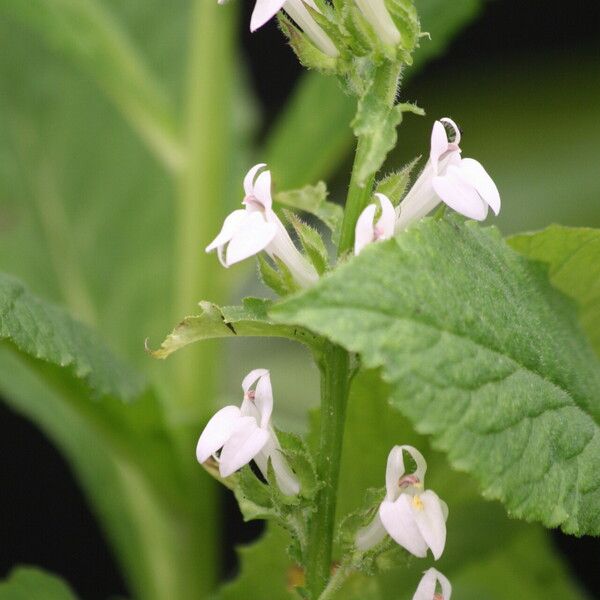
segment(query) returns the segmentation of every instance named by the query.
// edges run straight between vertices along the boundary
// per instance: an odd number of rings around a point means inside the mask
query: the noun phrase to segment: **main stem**
[[[307,586],[312,598],[317,598],[325,588],[330,576],[337,490],[349,384],[349,355],[342,347],[331,345],[325,352],[320,360],[321,378],[321,408],[320,441],[317,468],[320,479],[324,482],[324,486],[320,491],[316,502],[317,506],[309,527],[309,542],[306,570]]]
[[[349,353],[339,346],[331,344],[325,350],[319,361],[321,373],[321,412],[320,435],[317,464],[318,475],[323,484],[316,500],[316,510],[309,525],[309,545],[307,549],[306,572],[306,586],[311,598],[329,597],[343,580],[341,572],[330,582],[337,493],[344,429],[350,382]],[[338,249],[338,257],[342,257],[353,249],[356,221],[371,198],[375,174],[360,182],[358,175],[364,156],[366,138],[359,138],[347,198]],[[376,75],[374,83],[382,99],[392,108],[395,102],[400,72],[400,65],[384,65]]]

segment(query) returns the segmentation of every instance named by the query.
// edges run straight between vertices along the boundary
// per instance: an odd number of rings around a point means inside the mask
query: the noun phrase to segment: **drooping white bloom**
[[[413,600],[450,600],[452,591],[452,587],[448,579],[441,573],[434,568],[429,568],[424,574],[413,597]],[[437,592],[438,584],[441,589],[441,592]]]
[[[402,230],[415,221],[420,219],[431,211],[442,201],[456,211],[469,218],[480,221],[485,220],[489,206],[497,216],[501,206],[500,195],[494,182],[479,162],[470,158],[461,159],[461,150],[459,146],[461,135],[459,128],[451,119],[445,118],[435,122],[432,130],[430,156],[423,171],[398,208],[399,215],[396,225],[396,231]],[[450,131],[453,139],[449,141],[446,126]]]
[[[243,183],[245,197],[242,203],[246,208],[236,210],[227,217],[219,234],[206,248],[206,252],[217,250],[220,262],[226,267],[264,251],[272,258],[277,257],[287,266],[295,281],[302,287],[307,287],[317,282],[318,276],[315,270],[296,248],[283,224],[272,209],[271,184],[271,175],[269,170],[261,170],[267,165],[260,163],[251,168],[245,177]]]
[[[278,486],[285,495],[296,495],[300,489],[299,483],[286,461],[275,433],[270,423],[273,406],[273,397],[269,371],[265,369],[255,369],[246,376],[242,383],[244,395],[241,407],[231,405],[221,409],[211,418],[200,436],[196,450],[197,460],[202,464],[212,456],[219,462],[219,472],[222,477],[227,477],[253,460],[266,478],[269,459],[272,464]],[[221,449],[220,456],[215,454]]]
[[[433,491],[424,489],[424,478],[427,467],[425,459],[419,451],[410,445],[394,446],[388,457],[386,472],[386,495],[374,520],[369,525],[358,531],[355,544],[359,550],[365,551],[373,547],[384,539],[388,533],[395,541],[415,556],[424,558],[430,548],[436,561],[442,554],[445,546],[446,534],[447,505]],[[416,472],[406,475],[403,454],[405,450],[416,462]]]
[[[282,9],[286,11],[289,15],[320,50],[329,56],[334,57],[338,56],[339,52],[331,40],[315,20],[307,9],[306,5],[317,11],[319,10],[313,0],[256,0],[255,7],[251,17],[250,30],[253,32],[262,26],[275,16],[278,11]],[[218,0],[221,5],[227,0]]]
[[[385,0],[356,0],[356,3],[366,19],[370,24],[379,37],[385,44],[395,46],[401,41],[401,36],[385,4]]]
[[[354,251],[355,255],[359,254],[365,246],[373,242],[391,238],[394,234],[396,215],[394,207],[388,197],[380,193],[375,193],[381,209],[381,215],[375,224],[374,220],[377,209],[377,204],[373,203],[366,207],[362,212],[357,221],[355,229],[355,244]]]

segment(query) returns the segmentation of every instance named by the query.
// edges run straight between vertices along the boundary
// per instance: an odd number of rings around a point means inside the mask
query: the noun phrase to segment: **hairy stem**
[[[361,144],[364,143],[360,137],[357,144],[354,164],[347,197],[338,250],[338,256],[341,256],[350,251],[354,244],[355,228],[358,217],[367,204],[371,196],[375,177],[374,173],[363,185],[359,185],[357,174],[359,170],[358,168],[362,159]]]
[[[330,576],[337,490],[349,384],[349,357],[347,352],[339,346],[330,345],[320,361],[321,375],[321,409],[320,440],[317,467],[319,477],[324,483],[324,487],[319,492],[316,503],[316,510],[309,526],[309,543],[306,569],[307,577],[307,586],[312,598],[318,598],[326,586]]]
[[[318,475],[323,484],[316,500],[316,510],[309,525],[309,540],[306,563],[306,585],[311,598],[329,598],[342,583],[348,573],[346,568],[338,570],[331,578],[332,552],[339,472],[350,380],[349,353],[342,348],[331,343],[321,356],[319,363],[321,374],[321,410],[320,437],[317,464]],[[375,176],[375,172],[364,182],[359,181],[359,173],[364,160],[364,146],[367,138],[359,138],[348,192],[338,250],[338,258],[352,250],[356,221],[371,197]],[[400,65],[385,65],[378,72],[373,83],[381,99],[392,108],[395,102],[400,72]]]
[[[358,175],[364,159],[364,153],[366,138],[359,137],[357,144],[354,162],[345,208],[338,250],[338,256],[342,256],[353,248],[356,223],[361,212],[368,204],[372,194],[375,177],[375,172],[365,182],[360,182]],[[386,64],[379,68],[374,78],[373,85],[379,98],[388,105],[391,110],[396,100],[401,70],[401,64]]]

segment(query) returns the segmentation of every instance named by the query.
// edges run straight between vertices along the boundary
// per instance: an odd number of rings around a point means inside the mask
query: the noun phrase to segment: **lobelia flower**
[[[366,551],[378,544],[388,534],[400,545],[417,557],[424,558],[430,548],[436,561],[443,554],[446,537],[446,522],[448,514],[447,505],[431,490],[424,491],[424,478],[427,467],[425,459],[420,452],[410,445],[394,446],[388,457],[386,472],[386,496],[379,508],[378,513],[372,523],[358,531],[356,538],[356,545],[359,550]],[[416,472],[406,475],[405,471],[403,455],[405,450],[416,462]]]
[[[434,568],[431,568],[425,572],[417,588],[412,600],[450,600],[452,591],[451,585],[448,579],[441,573]],[[441,590],[441,592],[437,592],[438,583]]]
[[[244,395],[241,407],[227,406],[219,410],[208,422],[199,439],[196,450],[197,459],[201,464],[213,456],[218,463],[220,475],[225,478],[254,460],[264,477],[267,478],[268,462],[271,461],[278,486],[284,495],[294,495],[299,493],[300,485],[283,455],[276,435],[270,423],[273,406],[273,397],[269,371],[265,369],[255,369],[246,376],[242,383]],[[220,455],[215,454],[221,449]]]
[[[356,0],[356,3],[365,18],[373,28],[379,37],[385,44],[395,46],[400,42],[401,36],[390,14],[385,5],[385,0]]]
[[[255,7],[251,17],[250,30],[253,32],[262,26],[275,16],[278,11],[284,9],[288,14],[319,49],[328,56],[335,57],[339,55],[338,50],[331,40],[323,30],[317,23],[306,7],[306,5],[310,6],[313,10],[320,12],[313,0],[256,0]],[[219,4],[224,4],[227,0],[218,0]]]
[[[448,117],[435,122],[432,130],[430,156],[423,171],[398,208],[399,215],[396,225],[396,231],[403,230],[410,224],[426,215],[442,201],[456,211],[469,218],[480,221],[485,220],[489,206],[497,216],[501,206],[500,195],[494,182],[479,162],[470,158],[461,159],[461,150],[459,146],[461,134],[457,125]],[[449,141],[446,126],[450,129],[453,139]]]
[[[272,209],[271,184],[271,171],[264,170],[258,174],[266,165],[261,163],[251,168],[245,177],[243,184],[245,195],[243,202],[245,209],[236,210],[227,217],[219,234],[206,248],[206,252],[217,250],[220,262],[226,267],[264,251],[272,258],[277,257],[285,264],[300,287],[307,287],[317,282],[318,276],[315,270],[296,248],[283,224]]]
[[[355,243],[354,250],[355,256],[359,254],[365,246],[373,242],[379,241],[391,238],[394,234],[396,218],[395,210],[391,202],[388,197],[380,193],[375,194],[381,209],[381,215],[376,223],[374,222],[377,206],[374,202],[366,207],[358,218],[355,229]]]

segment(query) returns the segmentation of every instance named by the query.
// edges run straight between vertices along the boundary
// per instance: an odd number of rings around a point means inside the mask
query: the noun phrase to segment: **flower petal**
[[[372,522],[368,525],[358,530],[356,535],[355,544],[358,550],[364,552],[374,547],[384,539],[387,533],[378,514],[376,514]]]
[[[413,447],[409,445],[404,445],[400,447],[405,451],[412,457],[416,465],[416,469],[413,474],[418,478],[421,483],[424,483],[425,476],[427,469],[427,463],[420,451]]]
[[[245,395],[259,378],[269,374],[268,370],[263,368],[259,368],[253,370],[247,374],[244,378],[242,382],[242,387]]]
[[[255,419],[251,417],[240,417],[230,437],[223,447],[220,457],[220,472],[222,477],[227,477],[251,461],[261,450],[267,442],[269,438],[269,433],[259,427]]]
[[[254,402],[261,416],[260,425],[262,428],[266,428],[270,422],[273,406],[273,397],[269,371],[267,373],[260,377],[255,389],[255,397]]]
[[[434,177],[432,182],[434,190],[443,201],[452,209],[469,218],[481,221],[485,219],[487,215],[487,205],[479,195],[474,187],[463,180],[459,173],[459,167],[450,166],[445,176]]]
[[[438,581],[442,589],[442,596],[443,600],[450,600],[451,596],[452,588],[447,578],[441,573],[434,568],[431,568],[425,572],[413,597],[413,600],[433,600]]]
[[[268,21],[283,7],[285,0],[257,0],[251,19],[250,26],[250,31],[254,32]]]
[[[354,254],[357,255],[364,249],[364,247],[373,242],[374,238],[374,232],[373,221],[377,208],[375,204],[370,204],[361,213],[356,223],[355,230],[355,239]]]
[[[454,129],[455,135],[454,140],[451,142],[457,146],[460,144],[461,138],[461,133],[460,129],[454,120],[446,117],[440,119],[440,123],[448,125]]]
[[[280,449],[276,448],[270,455],[270,457],[278,486],[283,494],[289,496],[297,495],[300,490],[300,484]]]
[[[418,496],[420,502],[411,502],[411,508],[413,517],[420,532],[427,545],[431,550],[436,560],[442,555],[445,546],[446,536],[446,526],[443,511],[439,497],[432,491],[428,490]]]
[[[413,512],[411,506],[411,497],[406,494],[402,494],[394,503],[386,500],[380,504],[379,513],[383,526],[391,537],[400,545],[417,557],[424,558],[427,553],[427,545],[414,519]]]
[[[431,568],[425,572],[421,580],[413,597],[413,600],[434,600],[434,595],[436,590],[437,578],[437,569]]]
[[[271,188],[271,174],[269,170],[266,170],[259,174],[255,181],[253,196],[257,200],[263,205],[266,211],[270,211],[272,207]]]
[[[257,212],[249,213],[248,214],[243,224],[234,235],[228,245],[226,255],[226,263],[229,266],[256,254],[266,248],[274,238],[277,232],[277,228],[275,224],[266,222],[262,214]]]
[[[220,410],[209,420],[200,437],[196,449],[196,455],[198,462],[203,463],[223,446],[230,437],[239,419],[241,418],[240,409],[235,406],[226,406]]]
[[[432,131],[430,144],[430,160],[437,173],[437,165],[440,158],[448,149],[448,140],[445,128],[441,121],[436,120],[433,126]]]
[[[243,209],[239,209],[234,211],[226,217],[221,230],[214,240],[206,247],[205,251],[208,253],[215,249],[223,246],[231,240],[240,227],[242,227],[247,215],[247,211]]]
[[[394,235],[396,216],[395,208],[387,196],[381,193],[376,193],[375,195],[379,201],[381,209],[381,215],[377,223],[377,227],[381,233],[379,239],[389,239]]]
[[[405,469],[403,457],[403,450],[402,446],[394,446],[388,456],[386,468],[386,500],[393,502],[400,496],[399,480],[405,473]]]
[[[497,216],[499,214],[501,206],[501,201],[498,189],[494,182],[490,176],[479,162],[470,158],[466,158],[461,161],[460,168],[461,174],[467,179]]]
[[[254,182],[258,171],[267,166],[265,163],[258,163],[251,168],[247,173],[243,181],[243,185],[244,191],[246,196],[251,196],[254,192]]]

